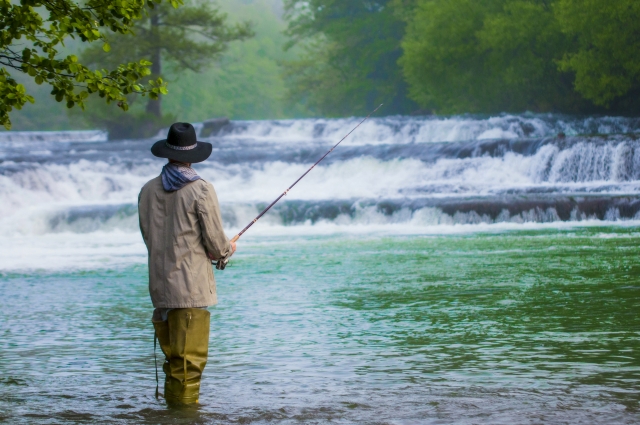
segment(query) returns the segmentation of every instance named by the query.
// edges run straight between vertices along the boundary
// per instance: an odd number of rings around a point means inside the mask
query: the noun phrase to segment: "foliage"
[[[483,27],[477,34],[481,53],[486,59],[485,68],[496,79],[495,92],[484,98],[490,102],[483,105],[483,112],[522,111],[527,110],[539,112],[550,111],[579,112],[589,107],[573,89],[571,76],[559,70],[557,64],[563,52],[571,46],[570,41],[560,30],[549,1],[535,1],[509,0],[504,3],[501,10],[485,17]]]
[[[611,106],[611,100],[631,95],[640,88],[640,61],[637,57],[640,40],[637,36],[640,26],[640,4],[629,0],[600,1],[596,0],[486,0],[481,2],[470,0],[417,0],[410,13],[404,13],[409,22],[402,45],[405,52],[399,62],[410,88],[410,96],[422,106],[443,113],[477,112],[488,113],[529,110],[539,112],[550,111],[574,113],[603,112],[602,106]],[[629,113],[631,103],[615,103],[617,113]],[[635,99],[636,110],[640,103]]]
[[[400,62],[409,85],[411,97],[423,107],[447,113],[466,109],[470,112],[479,111],[483,106],[477,101],[495,90],[496,81],[491,76],[489,70],[484,69],[484,58],[476,53],[480,50],[480,43],[475,34],[481,29],[485,15],[498,9],[497,0],[481,2],[470,0],[461,0],[454,2],[436,0],[419,2],[412,14],[402,46],[404,53]],[[478,80],[485,80],[483,84],[474,84]]]
[[[575,87],[578,92],[598,105],[608,106],[617,99],[630,95],[637,99],[640,92],[640,59],[638,55],[640,51],[640,3],[636,0],[558,0],[554,7],[556,17],[565,33],[576,40],[577,48],[567,51],[560,62],[561,69],[575,72]]]
[[[232,42],[218,61],[197,73],[187,70],[178,71],[170,70],[165,74],[170,83],[171,89],[168,96],[163,97],[163,109],[177,114],[177,119],[184,121],[201,121],[215,117],[225,116],[234,119],[271,119],[308,116],[307,111],[296,104],[289,104],[284,96],[286,85],[282,75],[282,62],[296,59],[298,49],[294,48],[284,51],[283,47],[288,39],[283,33],[287,26],[282,17],[281,1],[277,0],[255,0],[250,1],[221,3],[221,10],[227,13],[231,22],[250,21],[256,36],[241,42]]]
[[[143,58],[153,62],[152,71],[154,76],[163,76],[163,62],[172,65],[174,72],[188,70],[198,72],[218,58],[231,41],[245,39],[253,35],[248,22],[231,25],[226,24],[227,16],[209,3],[197,0],[193,2],[187,1],[179,10],[173,10],[166,4],[161,4],[140,21],[136,28],[135,35],[129,34],[109,37],[111,49],[107,56],[94,47],[87,50],[82,56],[88,63],[108,65],[129,61],[135,58]],[[160,117],[161,113],[159,101],[150,100],[146,111]]]
[[[163,79],[169,83],[169,94],[162,96],[163,118],[159,121],[145,112],[146,99],[139,96],[131,98],[129,113],[123,115],[115,108],[104,107],[100,102],[91,100],[84,113],[75,108],[69,110],[58,108],[54,99],[48,99],[48,91],[18,75],[18,79],[39,102],[12,113],[13,128],[17,130],[62,130],[100,127],[108,130],[112,138],[124,137],[123,130],[132,137],[136,137],[136,132],[148,135],[154,134],[166,119],[193,122],[224,116],[234,119],[271,119],[310,116],[302,104],[288,101],[286,97],[287,86],[282,74],[283,62],[295,60],[299,54],[299,49],[294,47],[286,51],[282,49],[289,38],[284,34],[286,23],[282,17],[282,4],[280,0],[245,0],[236,2],[220,2],[220,11],[228,15],[227,21],[231,23],[249,21],[256,35],[241,42],[232,42],[216,62],[204,65],[198,73],[167,64],[163,69]],[[69,53],[78,53],[83,42],[65,44]]]
[[[10,72],[26,73],[39,85],[45,83],[52,87],[51,94],[59,102],[64,100],[69,108],[78,105],[83,108],[89,94],[96,93],[108,103],[115,101],[125,111],[128,107],[127,95],[134,93],[156,98],[167,90],[162,79],[150,80],[146,86],[138,82],[150,73],[150,62],[144,60],[117,65],[110,70],[104,69],[91,70],[74,55],[59,56],[59,51],[67,38],[78,39],[86,43],[99,43],[106,53],[110,48],[105,36],[108,31],[121,34],[130,34],[135,21],[143,17],[146,10],[154,7],[154,3],[149,3],[144,0],[88,0],[82,3],[76,3],[70,0],[23,0],[17,5],[8,0],[0,0],[0,90],[0,123],[9,129],[12,125],[8,114],[14,109],[20,109],[28,102],[34,103],[34,98],[28,94],[24,85],[17,82]],[[171,0],[172,7],[177,7],[180,0]]]
[[[386,113],[409,113],[420,107],[440,113],[479,112],[483,113],[531,111],[640,113],[640,87],[638,23],[640,3],[629,0],[479,0],[379,0],[373,1],[285,0],[287,25],[280,19],[280,0],[247,0],[220,3],[232,22],[251,20],[257,37],[238,43],[228,43],[229,49],[215,62],[191,60],[200,72],[191,71],[162,51],[162,79],[171,81],[171,92],[163,98],[163,108],[173,113],[154,118],[145,112],[146,98],[128,95],[128,103],[138,120],[159,125],[166,119],[196,121],[224,115],[237,119],[259,119],[325,115],[329,116],[363,114],[384,101]],[[14,80],[12,92],[6,92],[6,82],[1,83],[2,108],[10,101],[21,107],[30,95],[39,99],[38,103],[12,113],[14,127],[26,129],[63,128],[86,126],[77,114],[70,119],[56,107],[53,98],[40,100],[48,84],[36,85],[34,77],[5,68]],[[144,127],[97,99],[87,108],[92,126],[124,126],[140,131]],[[105,54],[100,49],[108,36],[111,49],[109,56],[94,62],[112,70],[130,58],[119,56],[118,37],[102,28],[92,52],[98,57]],[[55,45],[61,60],[78,52],[77,45],[85,45],[77,34],[75,39],[65,38],[65,46]],[[136,23],[136,38],[125,36],[131,49],[143,49]],[[2,3],[0,26],[9,21],[6,3]],[[143,7],[140,16],[146,32],[151,25]],[[40,51],[28,39],[23,47]],[[6,27],[1,26],[0,40],[6,40]],[[24,94],[14,92],[19,83],[26,89]],[[47,19],[45,7],[34,9]],[[290,49],[283,53],[281,46],[288,40]],[[90,66],[83,55],[78,55],[83,66]],[[196,36],[193,41],[202,42],[208,39]]]
[[[292,100],[306,102],[308,107],[320,114],[330,116],[365,114],[381,103],[385,103],[385,113],[410,113],[416,105],[406,98],[406,86],[396,63],[401,54],[400,41],[404,33],[405,23],[393,13],[392,0],[366,0],[351,1],[331,0],[285,0],[285,6],[289,23],[288,34],[291,38],[291,45],[298,43],[303,45],[303,54],[299,60],[287,64],[287,75],[290,85],[290,96]]]
[[[571,77],[558,70],[556,63],[570,43],[553,17],[553,12],[547,1],[495,0],[479,2],[471,0],[429,0],[419,1],[411,20],[403,44],[404,54],[400,62],[409,85],[411,95],[421,106],[434,109],[441,113],[479,112],[490,113],[527,110],[576,112],[588,106],[573,91]]]

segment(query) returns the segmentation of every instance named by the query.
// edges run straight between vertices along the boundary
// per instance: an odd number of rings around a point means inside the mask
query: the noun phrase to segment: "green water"
[[[198,408],[170,409],[156,399],[150,305],[144,264],[124,268],[68,272],[1,273],[0,281],[0,420],[9,423],[375,423],[384,424],[447,423],[639,423],[640,415],[640,227],[605,227],[422,237],[339,236],[244,239],[228,270],[216,274],[220,304],[212,310],[210,354]]]

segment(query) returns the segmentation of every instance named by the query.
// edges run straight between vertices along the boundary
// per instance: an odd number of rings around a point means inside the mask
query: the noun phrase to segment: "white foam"
[[[509,152],[501,157],[480,157],[459,159],[443,158],[431,164],[415,159],[394,159],[385,162],[368,156],[317,166],[284,199],[316,201],[367,199],[410,199],[427,195],[433,198],[494,195],[516,190],[549,190],[557,192],[577,193],[599,192],[629,194],[640,192],[640,149],[633,156],[625,143],[596,146],[579,144],[562,151],[550,144],[531,157]],[[31,166],[8,175],[0,175],[0,235],[23,234],[39,234],[47,231],[51,217],[71,208],[128,204],[135,205],[140,188],[160,171],[158,163],[131,166],[81,160],[70,164],[51,164]],[[269,203],[278,196],[307,169],[309,164],[270,162],[261,164],[244,163],[225,166],[215,163],[196,167],[204,178],[213,182],[223,205]],[[121,225],[130,226],[126,219]]]
[[[143,184],[154,176],[146,173],[153,170],[148,164],[132,169],[117,166],[100,161],[94,162],[81,160],[70,164],[50,164],[29,168],[7,175],[0,175],[0,197],[3,201],[0,205],[0,235],[3,227],[16,227],[16,223],[22,220],[31,220],[44,211],[51,212],[76,206],[128,203],[134,203]]]
[[[423,180],[428,167],[420,161],[411,159],[403,160],[381,161],[368,157],[361,157],[354,159],[316,167],[297,185],[288,193],[286,199],[321,200],[361,198],[398,197],[398,189],[415,186]],[[250,167],[242,165],[204,169],[200,172],[203,177],[213,182],[220,198],[228,202],[269,202],[281,194],[301,175],[308,169],[309,164],[293,164],[278,162],[273,162]]]
[[[397,144],[465,141],[478,140],[552,137],[562,133],[569,135],[597,133],[604,134],[626,133],[637,131],[640,125],[637,119],[620,117],[580,118],[563,117],[551,114],[530,114],[518,115],[502,114],[497,116],[487,117],[462,116],[442,117],[372,117],[360,126],[357,131],[349,136],[348,143],[355,145]],[[222,135],[227,139],[241,138],[262,141],[273,141],[281,143],[308,141],[316,139],[337,142],[360,122],[363,118],[349,118],[345,119],[308,119],[288,120],[234,121],[232,133]]]
[[[118,231],[104,232],[100,231],[86,234],[66,233],[58,233],[35,236],[22,236],[4,237],[0,246],[0,270],[7,272],[17,272],[38,270],[71,272],[77,270],[111,269],[146,264],[147,260],[146,248],[139,233]],[[256,225],[238,243],[237,259],[243,256],[243,247],[253,247],[268,243],[284,243],[288,244],[307,243],[306,237],[328,237],[346,241],[355,237],[362,239],[399,236],[406,237],[420,237],[458,235],[478,233],[497,233],[554,229],[571,229],[583,227],[599,227],[606,224],[596,219],[582,222],[518,223],[441,224],[419,225],[410,222],[391,224],[353,224],[345,225],[334,222],[323,222],[315,225],[283,226],[266,226]],[[606,223],[607,227],[615,226],[634,227],[640,226],[640,219],[621,222]],[[602,237],[610,238],[618,237],[609,231],[603,231]],[[233,235],[235,229],[229,229],[227,236]]]
[[[0,143],[5,143],[9,142],[18,143],[49,142],[106,142],[108,139],[108,133],[100,130],[90,130],[86,131],[4,131],[0,132]]]
[[[568,223],[560,223],[556,210],[535,208],[512,216],[505,210],[496,219],[473,212],[449,215],[436,208],[400,208],[392,213],[382,213],[376,204],[382,200],[392,200],[397,205],[414,205],[424,198],[501,196],[506,193],[625,194],[636,196],[640,191],[640,150],[631,139],[608,142],[600,140],[580,143],[564,148],[562,143],[545,145],[531,156],[510,152],[495,157],[437,158],[430,162],[398,157],[385,160],[364,156],[322,164],[311,171],[285,198],[306,204],[342,202],[350,212],[329,220],[315,216],[315,221],[284,226],[282,215],[270,211],[247,235],[269,235],[286,238],[290,235],[393,234],[420,235],[598,225],[637,225],[639,216],[625,222],[620,211],[612,207],[605,215],[606,221],[599,221],[576,210]],[[0,150],[16,151],[16,147],[31,145],[25,156],[12,156],[16,162],[3,161],[0,177],[0,269],[37,268],[35,261],[44,268],[84,267],[88,268],[145,262],[146,252],[138,234],[135,206],[140,188],[160,172],[162,162],[138,162],[115,151],[108,161],[79,160],[71,163],[35,162],[36,151],[39,161],[53,151],[52,144],[71,140],[77,136],[48,134],[46,138],[7,141]],[[398,117],[376,118],[366,122],[347,142],[353,145],[413,143],[550,136],[562,131],[569,135],[593,131],[616,132],[634,129],[638,120],[622,118],[600,118],[572,119],[550,115],[530,114],[515,116],[506,114],[494,117],[438,117],[418,118]],[[231,235],[255,217],[259,210],[278,196],[312,164],[259,161],[227,164],[210,161],[194,166],[204,178],[214,183],[225,215],[235,227],[226,229]],[[244,122],[242,129],[227,138],[242,138],[271,146],[305,150],[299,147],[336,141],[347,133],[360,119],[350,118]]]
[[[519,223],[515,222],[466,224],[436,224],[417,226],[411,222],[388,224],[362,224],[342,225],[335,222],[322,222],[314,225],[308,224],[296,226],[254,226],[240,241],[256,243],[264,236],[281,237],[285,240],[290,237],[317,236],[376,236],[430,236],[482,233],[496,233],[518,231],[526,231],[556,229],[573,229],[585,227],[599,227],[603,226],[630,227],[640,226],[640,219],[614,222],[610,223],[592,219],[583,221],[567,222],[558,221],[542,223],[532,222]],[[235,229],[230,229],[229,234],[233,234]]]
[[[519,135],[512,131],[494,128],[494,129],[487,130],[479,134],[476,138],[478,140],[503,139],[514,139],[519,137]]]
[[[0,270],[9,271],[32,270],[89,270],[143,264],[147,262],[147,252],[139,232],[129,232],[115,231],[113,232],[96,232],[88,234],[64,233],[56,233],[37,235],[3,237],[0,246]]]

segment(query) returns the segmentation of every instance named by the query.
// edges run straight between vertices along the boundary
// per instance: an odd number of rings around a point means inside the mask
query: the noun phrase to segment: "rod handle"
[[[234,242],[235,243],[240,237],[239,233],[238,235],[234,236],[231,240],[231,242]]]

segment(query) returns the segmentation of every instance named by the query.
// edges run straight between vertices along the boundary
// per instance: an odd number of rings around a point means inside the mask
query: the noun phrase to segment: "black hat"
[[[212,145],[209,143],[197,141],[195,129],[190,123],[175,123],[169,128],[167,139],[156,142],[151,148],[152,154],[158,157],[172,159],[176,161],[187,163],[196,163],[204,161],[211,155],[212,149]]]

